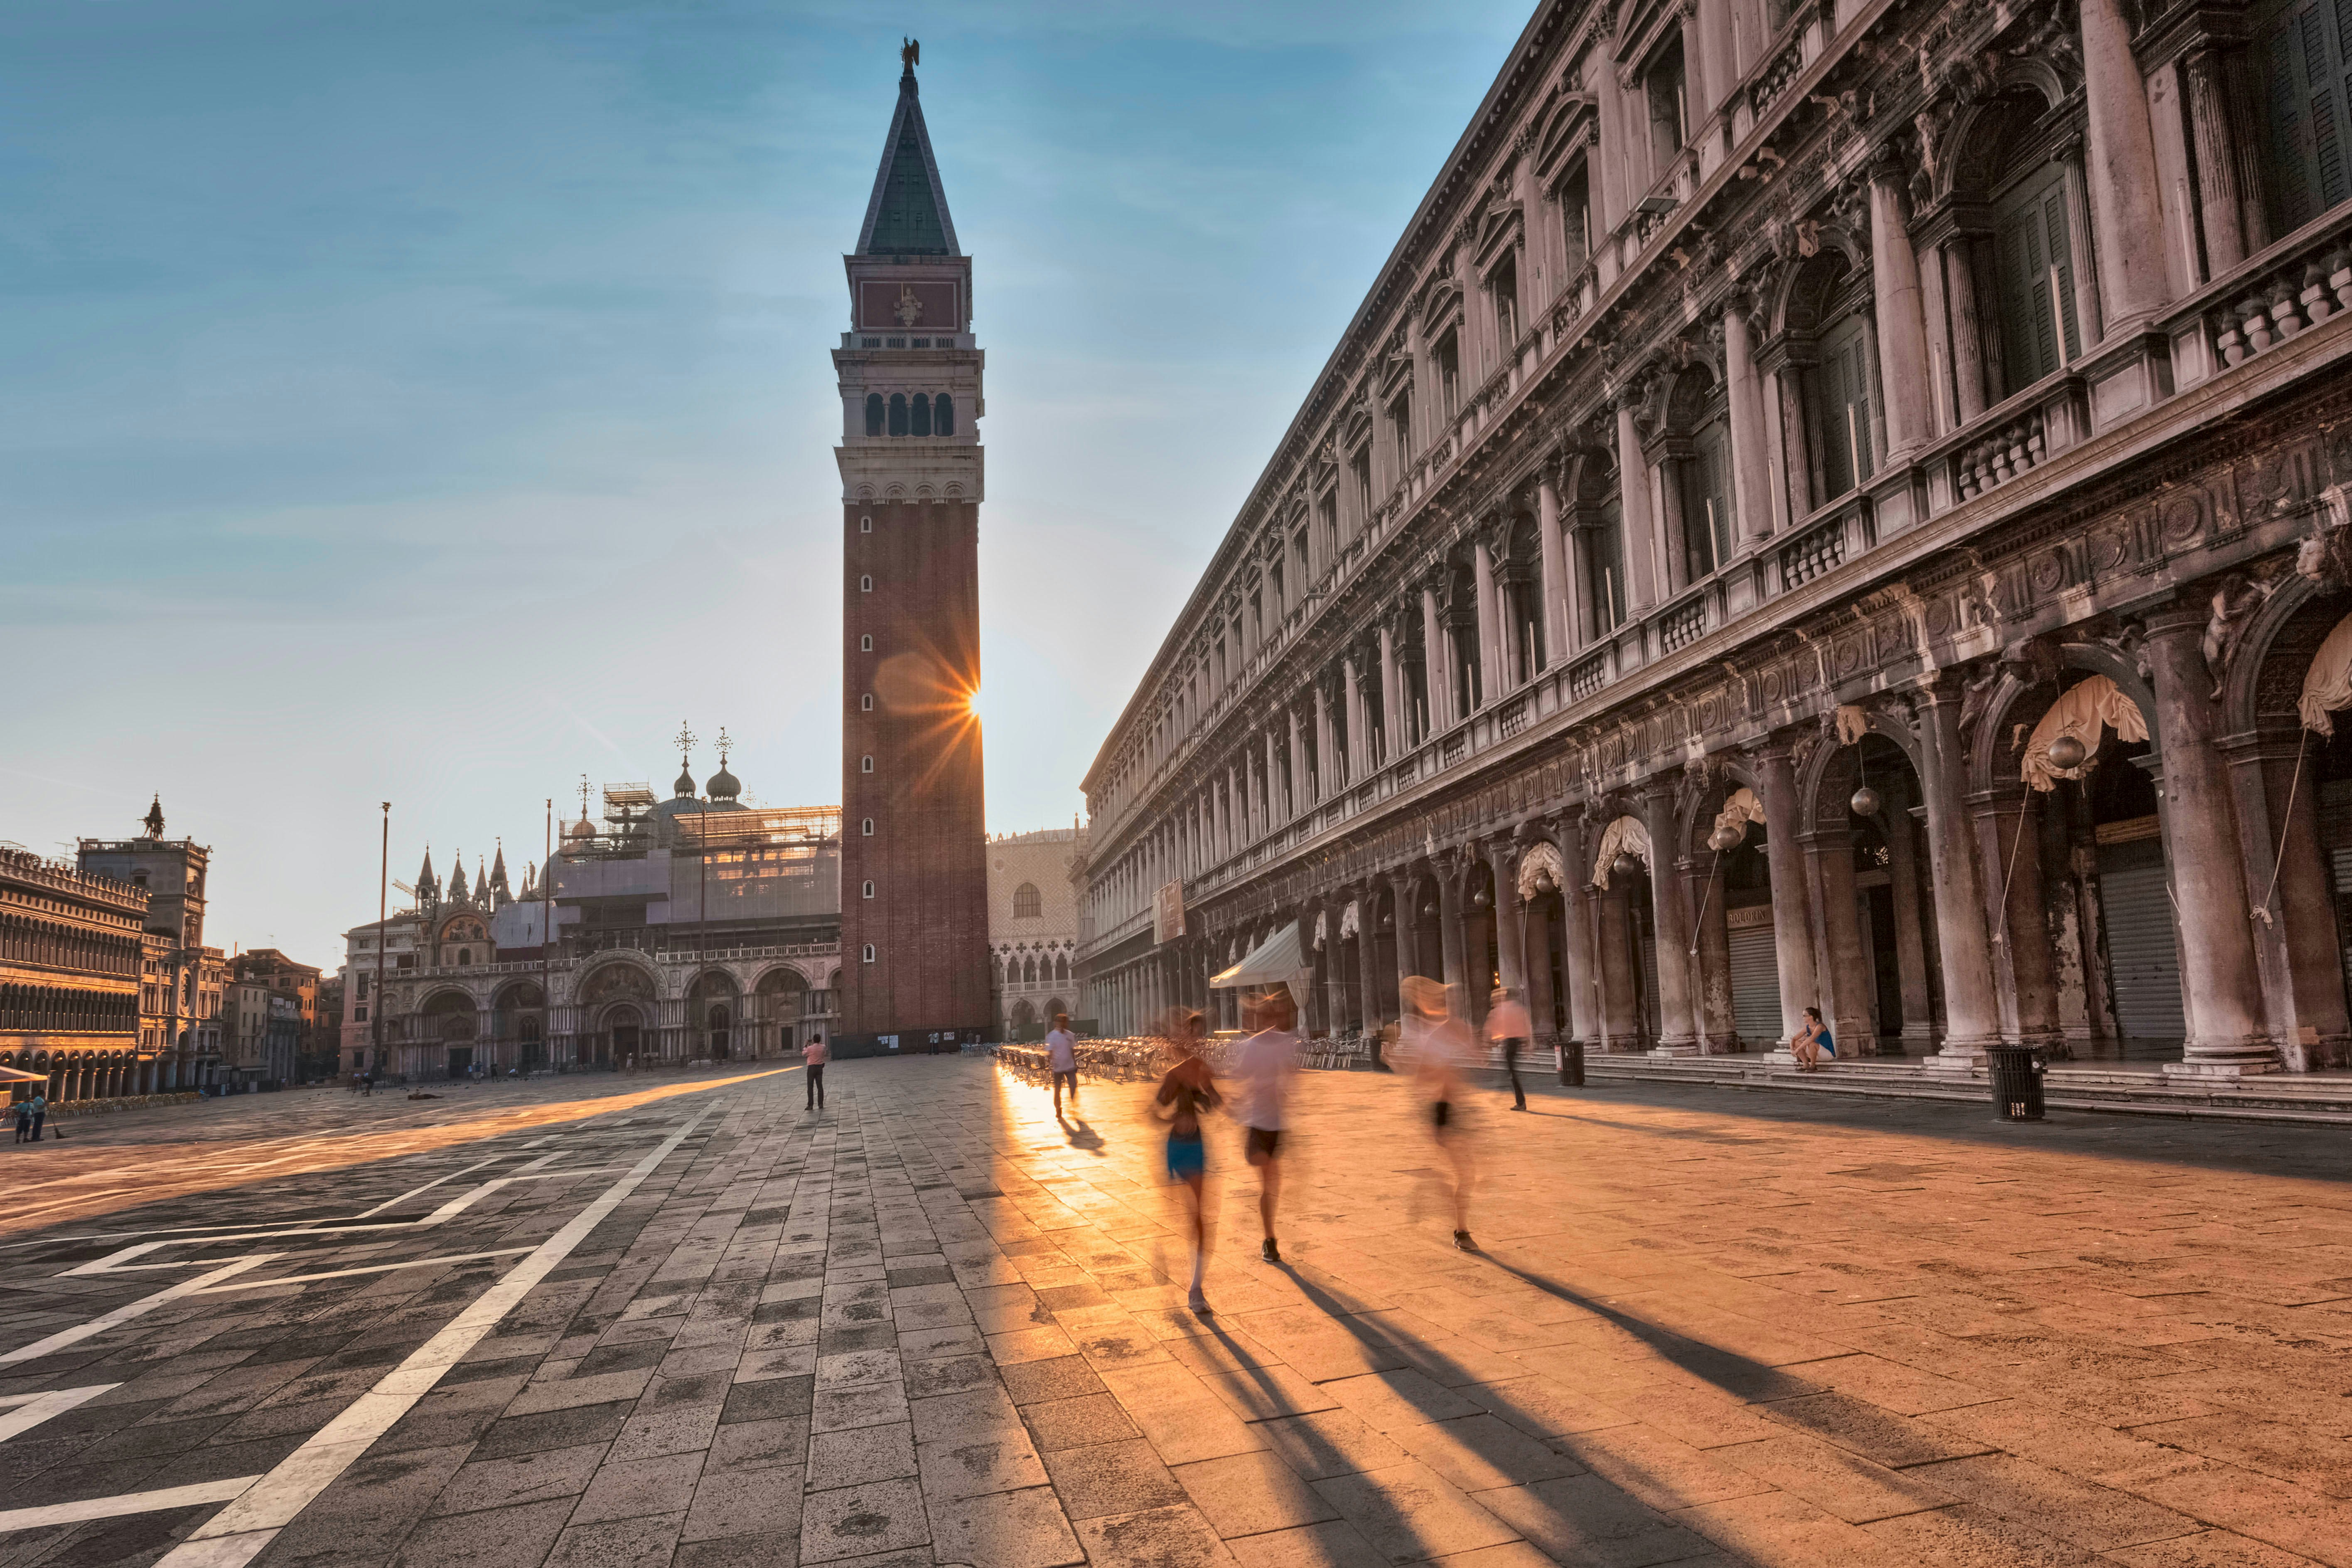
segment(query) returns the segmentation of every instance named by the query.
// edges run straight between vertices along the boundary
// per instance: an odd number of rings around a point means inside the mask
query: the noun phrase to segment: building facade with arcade
[[[1525,987],[1541,1032],[1601,1052],[1726,1053],[1773,1047],[1818,1005],[1846,1055],[1901,1054],[1958,1074],[2002,1042],[2211,1081],[2350,1065],[2342,896],[2352,891],[2352,748],[2336,717],[2352,699],[2352,186],[2335,154],[2347,52],[2336,13],[2311,4],[1907,3],[1904,0],[1549,0],[1537,9],[1297,412],[1085,782],[1091,815],[1081,911],[1087,1011],[1128,1029],[1171,1002],[1227,1008],[1205,979],[1287,921],[1314,954],[1313,1025],[1340,1034],[1395,1019],[1401,974],[1442,975],[1476,1013],[1496,984]],[[1183,934],[1152,940],[1154,889],[1181,888]]]

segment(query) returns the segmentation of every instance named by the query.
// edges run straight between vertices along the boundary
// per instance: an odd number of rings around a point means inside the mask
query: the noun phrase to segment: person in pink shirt
[[[1514,1100],[1513,1110],[1526,1111],[1526,1098],[1517,1068],[1518,1056],[1533,1032],[1529,1014],[1512,987],[1503,986],[1493,991],[1484,1029],[1489,1041],[1502,1044]]]
[[[824,1069],[830,1058],[829,1048],[821,1030],[814,1033],[802,1050],[807,1086],[807,1110],[812,1112],[824,1109]]]

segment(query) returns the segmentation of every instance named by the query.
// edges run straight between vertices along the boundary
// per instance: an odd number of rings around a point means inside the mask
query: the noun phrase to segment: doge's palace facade
[[[1318,964],[1313,1025],[1343,1033],[1395,1018],[1400,974],[1442,974],[1480,1008],[1494,984],[1526,987],[1541,1031],[1608,1051],[1710,1054],[1769,1047],[1819,1005],[1847,1054],[1903,1054],[1963,1071],[2004,1040],[2063,1057],[2139,1058],[2197,1079],[2352,1064],[2337,889],[2352,891],[2352,750],[2332,715],[2352,701],[2351,174],[2339,156],[2348,53],[2334,8],[2316,5],[1565,0],[1538,7],[1309,394],[1085,781],[1093,819],[1082,878],[1084,1009],[1119,1030],[1177,1001],[1225,1008],[1205,979],[1283,921],[1299,921]],[[1154,889],[1181,884],[1184,932],[1155,942]]]

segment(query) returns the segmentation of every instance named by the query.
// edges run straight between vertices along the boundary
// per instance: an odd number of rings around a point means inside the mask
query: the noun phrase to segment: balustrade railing
[[[1797,588],[1843,563],[1845,557],[1844,519],[1835,516],[1783,545],[1778,555],[1782,592]]]
[[[1667,608],[1659,618],[1658,628],[1661,646],[1666,653],[1675,652],[1697,640],[1706,630],[1706,605],[1703,597],[1692,597]]]
[[[1956,494],[1962,500],[1972,498],[2040,465],[2048,456],[2042,414],[2037,409],[2008,422],[1962,449],[1954,458],[1953,482]]]

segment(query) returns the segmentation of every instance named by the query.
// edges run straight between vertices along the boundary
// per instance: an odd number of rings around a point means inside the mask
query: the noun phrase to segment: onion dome
[[[567,842],[591,842],[598,836],[594,826],[583,813],[582,818],[565,829],[564,836]]]
[[[707,788],[709,798],[714,801],[734,801],[741,793],[740,782],[730,772],[722,756],[719,771],[707,780]]]
[[[697,790],[696,783],[689,773],[682,766],[681,773],[674,783],[674,795],[682,798],[695,796]]]

